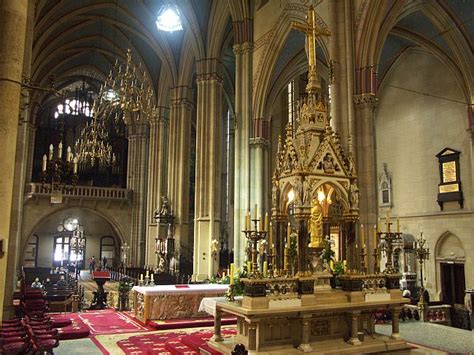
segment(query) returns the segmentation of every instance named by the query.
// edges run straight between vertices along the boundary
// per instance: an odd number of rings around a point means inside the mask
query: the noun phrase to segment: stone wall
[[[452,250],[450,261],[465,262],[466,288],[474,287],[474,258],[471,253],[474,249],[474,215],[472,211],[473,200],[471,143],[470,134],[466,131],[467,123],[465,100],[459,83],[449,68],[434,56],[418,49],[408,51],[400,57],[382,83],[376,119],[377,170],[380,175],[384,162],[392,176],[392,204],[391,215],[400,217],[401,231],[419,237],[421,227],[430,248],[431,256],[425,267],[426,285],[433,299],[438,299],[441,293],[439,262],[444,260],[435,257],[436,249],[441,238],[448,234],[453,234],[459,238],[466,256],[464,261],[460,250]],[[461,151],[460,162],[461,181],[465,200],[463,209],[456,203],[446,203],[443,212],[436,201],[439,181],[439,168],[436,156],[445,146]],[[386,209],[379,209],[379,215],[383,219],[386,214]]]

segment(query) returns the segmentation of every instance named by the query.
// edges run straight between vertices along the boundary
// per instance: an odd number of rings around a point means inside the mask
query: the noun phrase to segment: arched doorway
[[[88,261],[93,255],[97,261],[101,255],[101,238],[105,236],[112,238],[105,244],[111,244],[120,246],[120,239],[114,229],[106,219],[93,211],[78,207],[74,207],[61,210],[46,217],[39,223],[31,234],[37,237],[35,253],[36,257],[35,267],[50,267],[50,268],[71,266],[78,262],[81,268],[88,268]],[[70,242],[75,230],[83,229],[84,243],[83,248],[76,247]],[[31,244],[32,241],[31,236],[23,249],[23,262],[31,258]],[[109,266],[113,265],[109,262]]]
[[[440,292],[440,298],[443,303],[450,304],[464,304],[464,294],[466,286],[464,264],[465,266],[465,251],[461,241],[457,236],[449,232],[446,232],[440,237],[435,249],[436,253],[436,258],[437,268],[439,276],[437,280],[439,287],[437,287]]]

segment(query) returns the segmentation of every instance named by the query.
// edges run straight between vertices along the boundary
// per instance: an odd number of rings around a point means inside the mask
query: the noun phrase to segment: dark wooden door
[[[452,305],[457,304],[464,304],[465,280],[464,264],[448,263],[441,263],[441,277],[442,295],[442,299],[443,303]]]

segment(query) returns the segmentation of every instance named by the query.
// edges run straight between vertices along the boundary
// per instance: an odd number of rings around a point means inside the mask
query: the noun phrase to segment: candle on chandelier
[[[63,146],[62,141],[61,141],[58,146],[58,158],[61,159],[62,157],[62,152]]]
[[[71,148],[69,145],[67,149],[66,158],[67,162],[70,162],[72,153],[71,152]]]
[[[45,172],[47,168],[47,158],[46,154],[43,155],[42,166],[42,171]]]
[[[73,162],[73,173],[76,174],[77,174],[78,161],[77,157],[74,157]]]
[[[49,149],[49,160],[52,160],[53,159],[53,155],[54,149],[53,144],[50,144]]]

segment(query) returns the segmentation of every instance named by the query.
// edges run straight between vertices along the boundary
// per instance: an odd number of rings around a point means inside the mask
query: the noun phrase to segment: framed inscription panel
[[[459,163],[460,152],[450,148],[445,148],[435,156],[438,158],[439,164],[440,182],[438,185],[438,190],[437,201],[442,211],[444,202],[455,201],[459,203],[461,208],[463,208],[463,196],[461,186]]]

